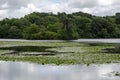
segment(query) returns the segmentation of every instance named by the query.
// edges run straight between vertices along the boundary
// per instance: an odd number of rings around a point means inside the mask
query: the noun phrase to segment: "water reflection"
[[[55,51],[51,51],[46,49],[55,48],[55,47],[39,46],[12,46],[10,47],[0,47],[0,50],[12,50],[12,52],[10,52],[2,54],[3,55],[20,55],[20,53],[23,52],[50,52],[48,53],[44,53],[46,54],[41,53],[37,54],[21,54],[22,55],[32,55],[36,56],[41,55],[55,55]],[[57,52],[56,51],[56,53],[57,53]]]
[[[102,50],[103,52],[108,53],[114,53],[119,54],[120,52],[120,45],[118,46],[117,46],[113,48],[107,48]]]
[[[9,47],[0,47],[0,50],[10,50],[10,52],[4,53],[0,55],[17,55],[30,56],[37,56],[41,55],[46,56],[53,56],[59,54],[65,54],[70,53],[74,53],[74,51],[73,50],[69,51],[64,52],[66,51],[61,52],[63,51],[55,51],[51,49],[53,49],[57,48],[55,49],[59,48],[62,49],[62,47],[52,47],[48,46],[50,47],[46,46],[11,46]],[[25,53],[28,52],[30,53]]]
[[[51,65],[44,65],[34,64],[19,62],[5,62],[1,61],[0,64],[0,80],[120,80],[120,77],[116,77],[112,75],[110,76],[108,76],[108,74],[115,71],[120,72],[120,64],[112,64],[96,65],[92,65],[88,66],[84,65],[68,65],[70,66],[66,65],[61,66]]]
[[[79,42],[83,42],[88,43],[86,42],[91,43],[120,43],[120,39],[77,39],[79,40],[74,40],[72,41]]]

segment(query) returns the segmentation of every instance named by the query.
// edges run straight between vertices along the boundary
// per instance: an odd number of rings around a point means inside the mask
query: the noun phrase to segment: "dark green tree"
[[[40,30],[39,26],[38,26],[34,24],[29,25],[31,26],[26,27],[25,31],[24,29],[23,37],[26,39],[40,39],[40,35],[37,34],[40,34]]]
[[[11,26],[9,30],[8,29],[9,36],[8,34],[8,38],[17,38],[15,39],[19,38],[22,38],[21,32],[19,28],[15,26]]]

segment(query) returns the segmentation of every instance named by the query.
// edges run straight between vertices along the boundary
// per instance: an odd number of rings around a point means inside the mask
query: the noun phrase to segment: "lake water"
[[[94,43],[120,43],[120,39],[77,39],[79,40],[74,40],[72,41],[79,42],[88,42],[91,43],[89,42]]]
[[[120,80],[120,77],[116,76],[114,76],[113,72],[120,72],[120,64],[99,64],[97,65],[93,64],[88,66],[86,65],[81,64],[79,65],[59,65],[61,66],[53,65],[44,65],[36,64],[21,62],[10,62],[0,61],[0,80]]]
[[[14,41],[27,42],[64,42],[68,41],[77,42],[88,42],[91,43],[89,42],[94,43],[120,43],[120,39],[85,39],[71,40],[31,40],[17,39],[0,39],[0,41]]]

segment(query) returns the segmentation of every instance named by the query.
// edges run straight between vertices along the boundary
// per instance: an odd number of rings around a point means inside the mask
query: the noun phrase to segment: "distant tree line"
[[[53,39],[61,39],[66,40],[84,38],[120,38],[120,13],[115,13],[117,14],[113,16],[109,16],[101,17],[95,16],[87,13],[79,12],[74,13],[70,14],[62,13],[55,14],[51,13],[43,13],[36,12],[29,14],[19,19],[15,18],[9,19],[7,18],[0,21],[0,38],[7,38],[20,39],[18,38],[27,39],[44,39],[42,40],[48,39],[46,40]]]

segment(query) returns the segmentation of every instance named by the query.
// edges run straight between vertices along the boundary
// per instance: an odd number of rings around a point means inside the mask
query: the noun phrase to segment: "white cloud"
[[[65,12],[70,13],[80,11],[91,13],[91,14],[103,16],[104,15],[112,15],[119,11],[120,11],[120,0],[1,0],[0,3],[0,19],[6,18],[6,17],[10,18],[15,17],[23,17],[25,15],[35,11],[42,12],[51,12],[55,13],[60,12]]]
[[[35,6],[35,5],[31,3],[26,6],[28,7],[22,7],[19,9],[15,10],[11,13],[9,17],[11,17],[9,18],[15,17],[19,18],[24,16],[25,15],[30,13],[33,12],[37,11],[40,12],[40,9],[36,7]],[[11,14],[12,14],[12,15],[11,16]]]
[[[73,0],[75,1],[71,0],[71,2],[69,2],[69,6],[72,6],[72,8],[76,8],[80,10],[80,11],[87,12],[92,14],[101,16],[110,15],[114,15],[116,12],[120,11],[120,0]]]
[[[108,6],[113,4],[113,0],[98,0],[98,5],[103,6]]]
[[[1,8],[8,8],[9,6],[8,7],[8,2],[6,2],[6,3],[1,5]]]
[[[8,10],[0,10],[0,20],[4,18],[9,17],[8,14]]]

